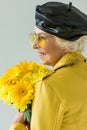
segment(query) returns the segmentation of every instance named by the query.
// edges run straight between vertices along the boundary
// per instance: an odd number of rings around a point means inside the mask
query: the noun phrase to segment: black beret
[[[48,2],[42,5],[37,5],[36,7],[35,16],[36,26],[40,29],[44,31],[59,37],[64,39],[67,40],[72,41],[76,40],[81,37],[79,36],[86,35],[87,35],[87,15],[82,12],[78,9],[76,7],[72,6],[72,3],[71,2],[68,4],[57,2]]]

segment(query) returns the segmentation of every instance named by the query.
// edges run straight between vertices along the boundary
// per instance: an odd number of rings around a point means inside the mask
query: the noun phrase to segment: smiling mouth
[[[40,58],[43,58],[41,57],[46,56],[46,53],[40,52],[38,52]]]
[[[39,55],[46,55],[46,53],[42,52],[38,52]]]

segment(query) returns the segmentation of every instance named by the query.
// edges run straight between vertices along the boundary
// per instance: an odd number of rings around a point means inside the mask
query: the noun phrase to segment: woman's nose
[[[33,49],[35,49],[39,48],[38,41],[39,40],[35,39],[32,45]]]

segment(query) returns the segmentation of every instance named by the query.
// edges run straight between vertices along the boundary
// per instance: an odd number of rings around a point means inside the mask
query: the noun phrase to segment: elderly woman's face
[[[35,36],[33,44],[32,45],[34,50],[35,48],[39,56],[40,60],[40,61],[42,64],[54,66],[59,59],[64,55],[65,50],[58,45],[58,40],[57,42],[56,37],[50,34],[43,31],[36,27],[35,30]]]

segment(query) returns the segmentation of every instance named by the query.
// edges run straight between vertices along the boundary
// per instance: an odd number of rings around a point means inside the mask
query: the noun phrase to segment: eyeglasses
[[[33,33],[30,33],[29,36],[29,38],[32,45],[35,41],[36,39],[38,46],[39,47],[43,47],[45,43],[46,43],[48,39],[53,37],[53,35],[49,36],[47,36],[42,33],[37,34]]]

